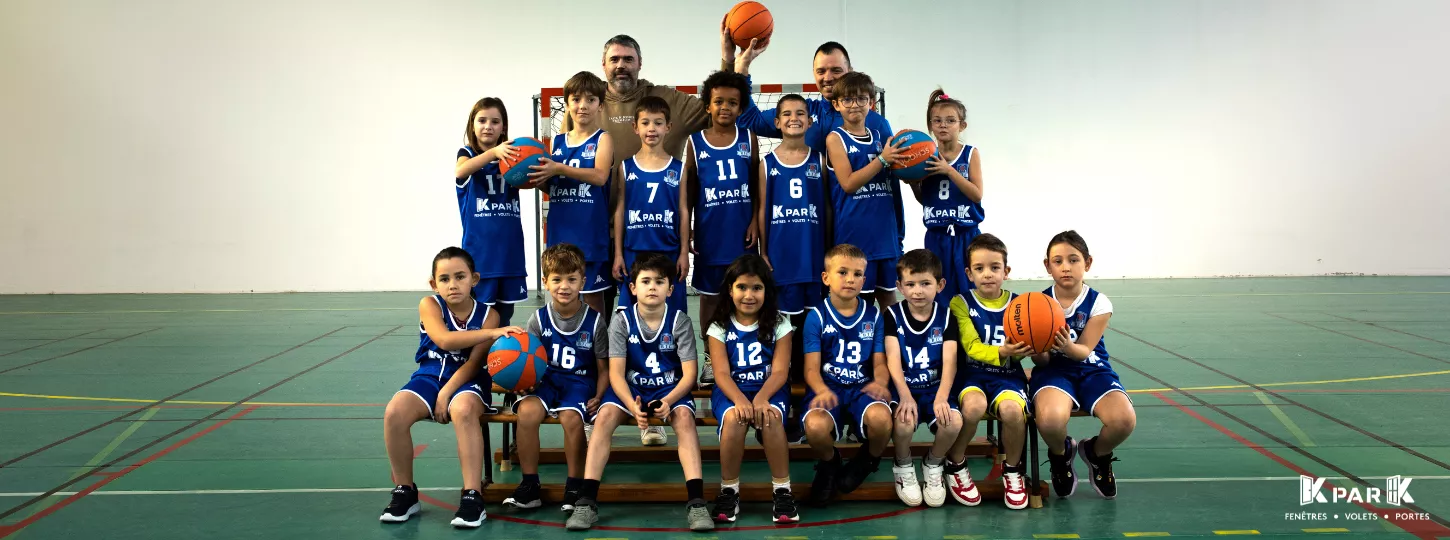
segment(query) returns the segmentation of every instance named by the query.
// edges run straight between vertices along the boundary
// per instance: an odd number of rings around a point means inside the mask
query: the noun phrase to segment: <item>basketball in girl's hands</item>
[[[741,48],[748,48],[752,39],[757,39],[757,48],[763,47],[768,43],[773,31],[773,17],[767,8],[758,2],[748,0],[737,3],[728,13],[726,19],[726,25],[731,38],[735,45]]]
[[[548,150],[546,145],[537,139],[530,137],[520,137],[508,143],[516,148],[517,154],[517,159],[510,159],[506,156],[500,162],[500,169],[505,181],[510,185],[521,189],[525,189],[534,187],[527,176],[534,171],[528,167],[538,164],[540,159],[547,156]]]
[[[540,338],[531,334],[508,334],[497,339],[491,347],[487,359],[487,368],[494,384],[513,391],[522,391],[536,386],[547,371],[547,353]]]
[[[929,158],[938,152],[937,145],[935,139],[925,133],[916,130],[904,129],[897,133],[889,143],[900,146],[899,160],[890,167],[897,178],[910,181],[920,180],[928,175],[927,171]]]
[[[1055,334],[1065,325],[1064,311],[1056,300],[1040,292],[1030,292],[1016,296],[1008,305],[1004,322],[1006,336],[1011,341],[1027,344],[1036,352],[1045,352],[1052,348]]]

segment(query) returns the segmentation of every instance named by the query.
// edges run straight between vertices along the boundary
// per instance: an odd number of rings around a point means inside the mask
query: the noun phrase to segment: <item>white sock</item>
[[[722,483],[721,486],[722,490],[725,489],[731,489],[738,493],[739,493],[739,483],[738,479],[730,483]]]
[[[774,479],[772,481],[772,491],[783,489],[790,493],[791,481],[787,478],[782,481],[778,481]]]

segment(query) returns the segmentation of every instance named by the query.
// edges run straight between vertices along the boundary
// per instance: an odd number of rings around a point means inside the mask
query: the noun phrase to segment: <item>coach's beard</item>
[[[638,80],[632,75],[626,72],[617,72],[610,80],[610,84],[614,91],[619,94],[628,94],[635,90],[638,85]]]

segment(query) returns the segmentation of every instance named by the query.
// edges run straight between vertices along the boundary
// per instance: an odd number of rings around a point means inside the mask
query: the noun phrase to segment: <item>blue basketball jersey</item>
[[[764,157],[767,186],[762,201],[767,213],[765,234],[767,255],[773,268],[775,282],[779,285],[819,283],[823,269],[824,243],[824,223],[820,213],[824,210],[825,192],[822,175],[826,160],[822,154],[811,151],[803,162],[792,164],[783,163],[774,151]]]
[[[884,330],[880,313],[875,307],[859,301],[856,316],[850,319],[841,316],[830,304],[830,300],[826,299],[818,306],[811,308],[805,324],[805,352],[820,352],[822,377],[829,384],[854,387],[869,383],[873,373],[872,354],[883,351],[881,335]]]
[[[551,307],[547,305],[536,312],[541,328],[541,339],[548,353],[549,377],[568,377],[577,378],[590,383],[596,382],[598,374],[597,361],[594,348],[594,340],[609,337],[594,335],[599,316],[598,312],[587,306],[582,307],[586,310],[583,321],[573,332],[564,332],[555,324]]]
[[[1070,339],[1075,342],[1084,330],[1093,310],[1095,303],[1099,301],[1099,292],[1085,285],[1081,298],[1077,300],[1076,308],[1070,311],[1064,310]],[[1080,362],[1055,352],[1051,356],[1051,365],[1055,368],[1077,366],[1081,367],[1092,366],[1110,369],[1109,356],[1105,343],[1105,337],[1101,337],[1087,359]],[[1054,287],[1050,286],[1043,293],[1055,300]]]
[[[951,226],[970,230],[979,226],[985,216],[980,202],[973,201],[947,177],[943,175],[933,175],[925,178],[921,185],[923,205],[923,222],[927,229],[943,228]],[[952,167],[964,177],[968,176],[970,159],[975,148],[967,144],[951,163]]]
[[[978,300],[975,294],[970,291],[960,295],[967,307],[972,326],[984,344],[999,347],[1006,344],[1005,331],[1005,316],[1006,308],[1017,295],[1012,293],[1001,308],[987,307]],[[962,353],[959,357],[963,359],[958,362],[958,374],[964,375],[971,372],[977,372],[1018,377],[1026,377],[1019,360],[1006,360],[1001,367],[976,361]]]
[[[549,211],[546,227],[547,245],[551,247],[563,243],[573,244],[582,250],[588,263],[612,260],[609,239],[609,185],[597,186],[559,174],[548,181]],[[557,134],[553,140],[551,159],[574,168],[593,169],[596,165],[596,156],[600,135],[606,132],[601,128],[576,147],[568,145],[568,133]]]
[[[831,197],[834,213],[834,244],[852,244],[864,251],[869,261],[892,258],[900,256],[900,246],[896,232],[892,227],[882,227],[883,222],[889,217],[894,219],[896,208],[893,198],[892,181],[883,170],[854,193],[847,193],[841,186],[840,179],[832,167]],[[865,142],[859,141],[842,127],[834,131],[842,139],[851,168],[860,170],[876,159],[884,142],[882,134],[868,128],[869,136]]]
[[[456,191],[463,231],[462,248],[474,258],[477,272],[484,278],[525,276],[524,241],[520,211],[519,190],[505,183],[498,164],[495,160],[466,178],[456,180]],[[472,158],[477,154],[469,147],[459,149],[458,156]]]
[[[699,195],[694,204],[694,244],[699,252],[695,257],[696,264],[711,265],[728,265],[745,252],[745,235],[752,219],[753,210],[750,191],[752,147],[748,130],[737,127],[735,139],[725,147],[715,147],[707,141],[704,130],[690,135],[688,150],[696,157],[696,174]]]
[[[647,331],[639,318],[637,306],[633,306],[624,312],[630,333],[628,338],[626,364],[626,378],[632,388],[644,390],[653,390],[677,386],[682,376],[682,368],[673,331],[679,310],[668,310],[662,320],[659,329],[651,336],[646,335]]]
[[[679,189],[683,171],[683,163],[673,157],[664,168],[656,170],[644,170],[637,165],[634,157],[623,160],[624,200],[626,215],[624,248],[635,251],[677,251],[680,247],[678,215],[679,208]]]
[[[723,342],[728,355],[731,378],[742,391],[758,391],[772,372],[775,343],[774,339],[764,341],[760,339],[758,322],[748,327],[742,326],[732,318]],[[788,320],[782,318],[776,323],[781,324]]]
[[[441,382],[451,378],[455,372],[467,362],[472,351],[472,347],[458,350],[446,350],[437,345],[428,335],[421,320],[419,324],[420,336],[419,346],[414,359],[419,364],[418,373],[435,374]],[[474,301],[473,309],[467,320],[461,323],[451,313],[446,302],[441,295],[434,295],[433,298],[442,310],[444,322],[449,331],[481,330],[491,307]]]
[[[950,310],[940,303],[934,303],[932,318],[919,329],[915,327],[920,324],[912,319],[905,301],[888,308],[896,327],[896,336],[906,385],[913,390],[934,390],[940,386],[944,345],[944,337],[949,325],[953,323]]]

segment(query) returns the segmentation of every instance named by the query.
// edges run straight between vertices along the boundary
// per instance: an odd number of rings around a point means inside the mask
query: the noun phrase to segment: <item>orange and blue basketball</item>
[[[937,154],[938,148],[935,139],[925,133],[916,130],[904,129],[896,134],[891,143],[900,145],[900,155],[901,160],[891,166],[894,174],[897,178],[910,181],[920,180],[928,175],[929,158]]]
[[[497,339],[491,347],[487,359],[487,367],[493,383],[512,391],[522,391],[536,386],[547,371],[547,352],[540,338],[531,334],[508,334]]]
[[[500,169],[506,182],[510,185],[521,189],[525,189],[534,187],[527,176],[534,171],[528,167],[538,164],[540,159],[547,156],[548,150],[546,145],[537,139],[530,137],[519,137],[509,143],[518,150],[518,159],[510,159],[506,157],[500,161]]]

